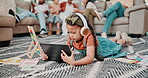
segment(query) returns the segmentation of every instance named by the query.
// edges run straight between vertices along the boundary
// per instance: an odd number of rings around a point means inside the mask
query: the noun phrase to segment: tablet
[[[68,45],[56,44],[44,44],[40,43],[41,47],[43,50],[45,54],[47,54],[49,62],[50,61],[55,61],[60,63],[64,62],[61,58],[61,52],[62,54],[61,50],[64,50],[67,55],[70,56],[71,54],[71,53],[70,49]]]

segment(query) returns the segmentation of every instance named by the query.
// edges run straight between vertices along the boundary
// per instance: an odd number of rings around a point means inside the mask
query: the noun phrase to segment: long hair
[[[92,34],[94,39],[94,42],[95,46],[94,44],[95,48],[95,58],[98,60],[102,61],[104,59],[102,57],[98,57],[97,48],[98,43],[97,45],[96,35],[93,28],[89,23],[88,19],[86,18],[87,17],[82,14],[85,18],[87,22],[89,28]],[[75,22],[76,23],[72,24],[72,21],[70,21],[66,20],[66,23],[72,26],[79,25],[77,26],[83,27],[84,25],[85,24],[81,25],[79,24]],[[70,18],[77,17],[78,17],[79,21],[80,19],[82,23],[83,21],[82,20],[78,15],[74,14],[70,16]]]

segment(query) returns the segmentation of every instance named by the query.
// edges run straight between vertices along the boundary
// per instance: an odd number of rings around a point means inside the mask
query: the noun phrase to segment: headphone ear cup
[[[83,36],[87,35],[90,31],[89,28],[85,27],[82,27],[81,30],[81,32],[80,32],[82,36]]]

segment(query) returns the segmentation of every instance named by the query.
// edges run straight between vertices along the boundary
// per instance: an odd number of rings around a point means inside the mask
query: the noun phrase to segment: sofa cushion
[[[113,25],[120,25],[129,24],[128,18],[126,17],[118,17],[120,18],[116,18],[113,23]],[[102,25],[105,24],[106,18],[102,18],[102,20],[101,21],[97,21],[99,20],[95,18],[94,20],[94,24],[98,25]]]
[[[8,14],[9,10],[12,9],[15,13],[16,11],[16,5],[14,0],[0,0],[0,13],[4,14]]]
[[[141,5],[145,3],[145,1],[143,0],[134,0],[134,5]]]
[[[132,7],[133,5],[133,0],[113,0],[109,1],[112,3],[113,6],[116,2],[122,2],[120,3],[129,7]],[[141,0],[139,0],[139,1],[140,1]]]
[[[38,19],[33,17],[28,17],[22,20],[20,21],[22,22],[15,24],[18,25],[35,25],[39,24]]]
[[[7,27],[5,26],[10,27],[11,27],[11,28],[15,26],[15,19],[12,15],[6,14],[8,15],[0,15],[0,27],[4,26]]]

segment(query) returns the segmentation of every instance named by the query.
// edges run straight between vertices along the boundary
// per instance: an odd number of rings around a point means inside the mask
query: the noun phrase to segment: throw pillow
[[[116,2],[122,2],[120,3],[129,7],[132,7],[133,5],[133,0],[113,0],[109,1],[112,3],[113,6]]]

